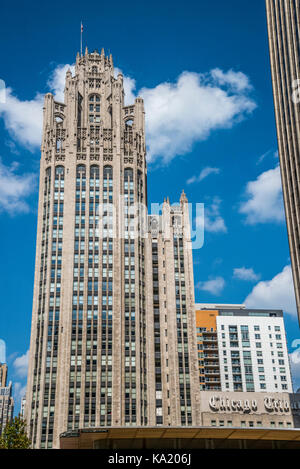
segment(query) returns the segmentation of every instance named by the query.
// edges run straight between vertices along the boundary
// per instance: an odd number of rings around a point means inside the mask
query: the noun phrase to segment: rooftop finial
[[[188,201],[187,197],[186,196],[185,191],[183,190],[181,195],[180,202],[183,203],[187,203]]]

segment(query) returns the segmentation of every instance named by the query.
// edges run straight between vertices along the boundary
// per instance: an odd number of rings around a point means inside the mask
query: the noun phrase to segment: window
[[[126,127],[132,127],[133,125],[133,120],[132,119],[128,119],[125,123]]]
[[[98,95],[92,94],[94,95],[90,95],[89,100],[89,122],[92,123],[100,123],[100,98]]]

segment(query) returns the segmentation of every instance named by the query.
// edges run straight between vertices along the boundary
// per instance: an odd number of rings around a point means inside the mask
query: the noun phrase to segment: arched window
[[[64,167],[62,166],[56,166],[55,171],[55,178],[58,179],[59,177],[63,177],[64,175]]]
[[[76,176],[79,177],[85,177],[86,173],[86,169],[85,165],[78,165],[77,168]]]
[[[92,167],[91,165],[90,172],[90,178],[93,179],[98,179],[99,177],[99,166],[95,165],[93,165]]]
[[[62,116],[58,115],[55,115],[55,120],[57,124],[59,124],[63,122],[63,120]]]
[[[105,179],[112,179],[112,167],[110,166],[104,166],[103,170],[103,174]]]
[[[96,94],[93,94],[89,96],[89,122],[92,123],[100,123],[100,96]]]
[[[92,73],[95,74],[99,71],[98,70],[97,66],[92,66]]]
[[[128,181],[133,182],[133,172],[132,168],[126,168],[124,171],[124,181]]]
[[[132,128],[133,124],[133,119],[129,119],[125,122],[126,126],[127,127],[128,127]]]
[[[103,202],[107,203],[107,202],[111,204],[113,200],[113,170],[111,166],[104,166],[103,171]]]

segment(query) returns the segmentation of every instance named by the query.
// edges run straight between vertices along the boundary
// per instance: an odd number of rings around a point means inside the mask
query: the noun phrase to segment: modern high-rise
[[[0,435],[1,435],[7,424],[11,421],[13,417],[14,407],[14,400],[12,396],[12,381],[7,385],[7,364],[0,364]]]
[[[300,5],[299,0],[266,0],[268,27],[272,75],[278,141],[278,145],[287,225],[296,298],[299,318],[300,318]]]
[[[279,310],[267,310],[247,309],[242,305],[228,305],[196,304],[196,317],[200,388],[205,391],[218,390],[223,392],[282,393],[292,393],[293,390],[283,313]]]
[[[184,193],[175,207],[165,200],[159,214],[147,215],[147,179],[144,107],[142,98],[136,98],[132,105],[124,106],[123,74],[115,77],[112,57],[106,57],[104,51],[89,53],[87,48],[84,55],[77,55],[74,77],[69,70],[66,75],[64,102],[57,102],[51,93],[45,96],[41,153],[37,239],[31,341],[25,415],[33,448],[59,448],[59,434],[77,428],[141,426],[189,426],[197,424],[199,408],[199,382],[197,362],[193,272],[189,222],[188,202]]]

